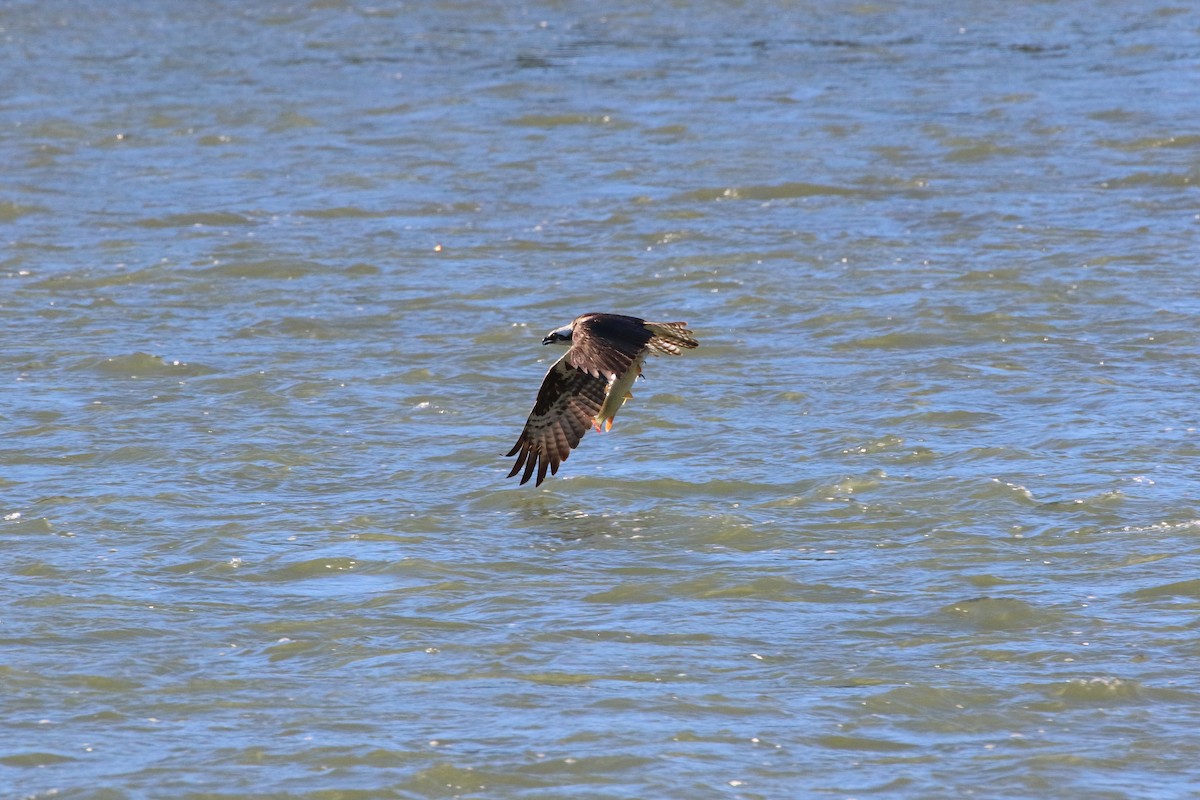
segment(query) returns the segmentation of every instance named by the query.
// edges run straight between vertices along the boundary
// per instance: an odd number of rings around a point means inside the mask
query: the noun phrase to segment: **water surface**
[[[1183,797],[1200,790],[1196,619],[1200,594],[1196,262],[1200,16],[1186,5],[1071,2],[636,4],[155,3],[138,9],[50,0],[1,8],[0,242],[2,622],[0,788],[20,798],[865,797]],[[586,310],[688,320],[703,345],[679,359],[656,359],[611,434],[589,434],[558,475],[537,489],[505,479],[506,459],[551,357],[540,336]]]

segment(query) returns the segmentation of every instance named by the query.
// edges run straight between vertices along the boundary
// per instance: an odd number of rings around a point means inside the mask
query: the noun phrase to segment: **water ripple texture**
[[[0,796],[27,798],[863,798],[1051,797],[1114,800],[1195,796],[1200,714],[1196,627],[1200,609],[1197,219],[1200,12],[1186,4],[1100,2],[638,3],[160,2],[129,8],[93,0],[0,4],[0,164],[0,543],[2,547]],[[611,434],[590,433],[556,476],[537,489],[506,480],[507,459],[552,356],[541,335],[590,310],[688,321],[702,345],[679,359],[653,359]]]

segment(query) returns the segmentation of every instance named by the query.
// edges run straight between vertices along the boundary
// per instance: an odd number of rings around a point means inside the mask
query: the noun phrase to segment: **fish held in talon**
[[[517,458],[508,478],[523,472],[519,483],[524,484],[536,475],[535,485],[540,485],[548,473],[553,476],[591,426],[597,431],[611,431],[616,414],[626,400],[632,398],[631,388],[650,355],[681,355],[683,350],[698,347],[698,342],[685,322],[650,322],[637,317],[603,313],[589,313],[575,318],[570,324],[550,331],[543,339],[543,345],[566,345],[569,349],[547,372],[520,437],[506,456]]]

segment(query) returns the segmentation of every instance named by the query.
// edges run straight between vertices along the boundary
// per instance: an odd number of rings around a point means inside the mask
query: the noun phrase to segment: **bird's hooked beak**
[[[542,344],[547,345],[562,342],[570,344],[572,337],[572,330],[570,325],[569,325],[550,331],[543,339]]]

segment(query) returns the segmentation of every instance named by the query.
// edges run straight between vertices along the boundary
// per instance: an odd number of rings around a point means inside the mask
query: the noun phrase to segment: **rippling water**
[[[0,784],[7,798],[839,797],[1183,797],[1199,791],[1200,740],[1197,355],[1200,307],[1196,286],[1200,14],[1186,4],[983,2],[648,4],[151,3],[138,8],[52,0],[1,5],[0,283],[3,563]],[[703,344],[680,359],[656,359],[611,434],[594,434],[540,490],[505,479],[512,446],[549,360],[540,335],[594,309],[689,322]]]

